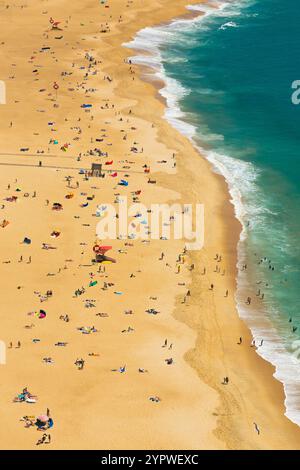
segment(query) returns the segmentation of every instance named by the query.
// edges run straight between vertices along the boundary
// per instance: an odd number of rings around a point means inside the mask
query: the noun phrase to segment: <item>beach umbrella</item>
[[[49,417],[46,415],[41,415],[37,417],[37,420],[42,421],[40,422],[47,423],[49,421]]]
[[[103,253],[103,254],[112,249],[112,246],[100,246],[99,248],[99,252]]]
[[[59,86],[56,81],[53,83],[53,88],[55,91],[56,97],[56,101],[57,99],[57,92],[59,88]]]

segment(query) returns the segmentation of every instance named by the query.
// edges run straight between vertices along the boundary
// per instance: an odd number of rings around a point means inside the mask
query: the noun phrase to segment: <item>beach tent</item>
[[[47,314],[46,313],[45,311],[41,309],[39,312],[38,317],[40,319],[41,319],[45,318]]]

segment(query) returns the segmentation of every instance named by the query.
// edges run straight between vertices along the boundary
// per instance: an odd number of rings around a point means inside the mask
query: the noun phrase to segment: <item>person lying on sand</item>
[[[51,442],[51,435],[49,434],[44,433],[42,437],[42,438],[37,441],[36,445],[46,444],[50,444]]]
[[[33,395],[28,391],[27,387],[25,388],[24,388],[22,392],[13,399],[14,402],[19,403],[24,402],[31,403],[35,403],[37,400],[37,396]]]

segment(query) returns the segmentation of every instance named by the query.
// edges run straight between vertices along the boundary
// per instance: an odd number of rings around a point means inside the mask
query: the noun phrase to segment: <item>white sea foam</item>
[[[230,27],[237,28],[238,26],[236,22],[231,21],[226,23],[225,23],[222,25],[221,25],[219,29],[224,30]]]
[[[245,246],[247,239],[247,223],[250,219],[252,228],[257,224],[261,223],[261,219],[268,209],[258,203],[259,190],[256,181],[259,176],[259,171],[252,163],[244,161],[201,148],[197,141],[219,140],[223,137],[207,133],[200,135],[195,126],[187,121],[187,116],[180,108],[179,101],[190,93],[178,81],[166,75],[161,54],[161,46],[178,40],[177,32],[184,30],[188,31],[195,27],[207,30],[210,26],[210,20],[216,16],[228,19],[241,15],[241,7],[249,5],[256,0],[224,1],[213,1],[208,5],[197,5],[187,6],[188,10],[198,11],[200,15],[192,19],[177,19],[166,25],[142,29],[130,43],[124,44],[128,48],[133,49],[139,53],[130,59],[134,63],[152,68],[149,79],[155,77],[164,83],[164,87],[159,91],[166,101],[165,119],[189,139],[211,163],[215,171],[223,175],[226,180],[236,216],[241,223],[242,229],[238,249],[238,265],[246,263]],[[248,276],[239,269],[238,280],[238,286],[236,300],[240,316],[245,319],[251,330],[257,344],[263,338],[263,345],[258,348],[258,353],[276,367],[275,377],[283,383],[286,396],[285,400],[286,414],[290,420],[300,425],[300,361],[300,344],[295,346],[295,350],[299,351],[299,359],[285,349],[282,339],[272,325],[269,319],[270,311],[257,310],[246,308],[243,293],[250,288]],[[238,26],[234,21],[224,22],[224,28]],[[193,39],[189,37],[184,39],[192,44]],[[271,315],[278,316],[278,312],[272,311]],[[183,59],[174,58],[175,62]]]

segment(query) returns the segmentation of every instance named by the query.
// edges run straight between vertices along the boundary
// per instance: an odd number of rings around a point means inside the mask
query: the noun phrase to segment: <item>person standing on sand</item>
[[[253,422],[255,429],[258,435],[260,435],[260,430],[257,424],[258,423]]]

